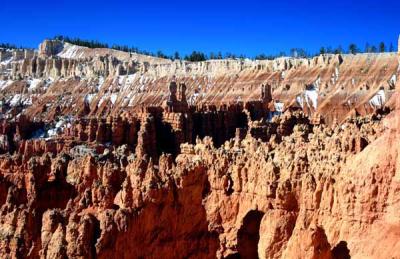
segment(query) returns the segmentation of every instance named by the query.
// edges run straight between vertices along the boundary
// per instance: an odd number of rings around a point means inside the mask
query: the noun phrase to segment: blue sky
[[[283,51],[287,52],[294,47],[301,47],[311,52],[317,52],[321,46],[335,46],[342,45],[345,49],[352,41],[364,50],[365,43],[376,44],[383,40],[388,44],[393,43],[397,48],[397,38],[400,32],[400,1],[389,0],[372,1],[368,0],[360,1],[341,0],[333,1],[290,1],[286,0],[264,1],[259,0],[225,1],[210,0],[194,1],[125,1],[121,0],[105,1],[87,1],[81,0],[53,1],[4,0],[0,5],[0,42],[8,42],[35,48],[43,39],[59,34],[86,39],[94,39],[111,44],[115,43],[127,45],[154,52],[160,50],[168,54],[178,51],[183,54],[196,50],[206,52],[217,51],[253,56],[260,53],[273,54]]]

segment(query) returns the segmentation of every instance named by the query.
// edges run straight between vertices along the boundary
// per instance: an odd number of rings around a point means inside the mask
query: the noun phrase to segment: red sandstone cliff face
[[[350,122],[337,127],[313,126],[308,123],[298,124],[291,129],[292,133],[278,141],[274,138],[265,143],[250,137],[240,140],[230,140],[219,148],[215,148],[210,137],[185,148],[185,152],[174,158],[170,155],[162,155],[157,164],[145,156],[135,157],[122,148],[101,154],[84,150],[54,155],[47,153],[24,162],[20,154],[11,157],[3,154],[1,165],[2,256],[57,258],[67,257],[104,258],[115,256],[122,258],[151,257],[167,257],[224,258],[233,256],[271,258],[343,258],[336,255],[350,254],[354,258],[383,258],[399,256],[398,227],[399,187],[398,172],[398,132],[393,120],[398,120],[397,115],[392,115],[383,121],[367,119]],[[280,124],[296,115],[284,115]]]
[[[335,258],[400,258],[400,180],[399,135],[400,121],[398,87],[398,61],[395,54],[319,57],[312,60],[279,60],[254,63],[225,61],[196,64],[173,64],[166,60],[144,60],[108,50],[63,49],[56,43],[41,45],[39,56],[27,52],[12,64],[11,81],[0,82],[2,96],[0,130],[0,258],[9,258]],[[33,66],[44,74],[37,80],[22,77],[33,73]],[[109,56],[100,59],[95,54],[104,52]],[[143,76],[129,74],[142,69]],[[177,84],[168,77],[174,73]],[[54,75],[65,78],[45,78]]]

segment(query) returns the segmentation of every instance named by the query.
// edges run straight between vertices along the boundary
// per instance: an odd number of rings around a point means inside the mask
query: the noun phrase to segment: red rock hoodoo
[[[200,62],[174,61],[108,49],[91,49],[57,41],[44,41],[37,50],[0,50],[0,258],[316,258],[400,258],[400,140],[399,53],[343,55],[322,55],[311,59],[289,58],[262,61],[229,59]]]

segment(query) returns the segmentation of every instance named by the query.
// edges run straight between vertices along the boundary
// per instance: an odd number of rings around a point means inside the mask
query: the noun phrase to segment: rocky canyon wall
[[[90,49],[60,42],[45,41],[34,55],[26,55],[21,57],[13,56],[1,62],[0,69],[2,76],[0,83],[0,95],[4,106],[21,110],[33,117],[40,117],[53,120],[54,114],[88,114],[96,116],[115,115],[145,106],[160,105],[167,99],[169,82],[174,81],[185,83],[187,90],[186,94],[188,103],[195,106],[208,104],[219,105],[252,101],[260,99],[260,88],[262,84],[271,86],[272,95],[275,105],[285,110],[295,106],[302,108],[308,114],[320,114],[330,123],[336,120],[341,122],[353,113],[364,115],[369,114],[374,109],[383,107],[392,95],[399,76],[399,62],[396,53],[383,53],[328,55],[323,55],[310,59],[280,58],[273,60],[254,61],[245,59],[241,60],[213,60],[202,62],[172,61],[106,49]]]
[[[106,49],[90,49],[56,41],[44,41],[37,51],[1,51],[0,105],[0,258],[328,258],[400,258],[400,188],[399,81],[399,53],[346,55],[325,55],[310,59],[281,58],[271,61],[217,60],[195,63],[161,59]]]

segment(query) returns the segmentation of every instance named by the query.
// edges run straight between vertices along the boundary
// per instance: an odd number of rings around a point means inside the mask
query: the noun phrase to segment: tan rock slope
[[[309,113],[319,113],[330,121],[336,120],[341,121],[354,112],[364,115],[369,112],[371,107],[381,106],[392,96],[399,74],[399,64],[396,53],[363,54],[353,55],[323,55],[310,59],[279,58],[271,61],[232,60],[214,60],[202,62],[171,61],[108,49],[90,49],[56,41],[43,41],[37,53],[30,51],[15,51],[9,59],[2,60],[0,69],[3,79],[0,83],[0,96],[5,104],[12,106],[22,105],[27,108],[25,112],[31,116],[53,119],[53,113],[80,114],[82,106],[86,105],[85,115],[114,115],[146,105],[161,105],[168,95],[168,84],[172,79],[186,84],[188,103],[193,105],[237,103],[259,99],[261,83],[271,85],[274,102],[282,104],[284,109],[294,105],[301,106]],[[39,109],[46,104],[46,111]]]
[[[195,63],[162,59],[107,49],[91,49],[56,41],[44,41],[37,51],[0,51],[0,258],[316,258],[400,258],[400,140],[399,53],[344,55],[325,55],[310,59],[279,58],[271,61],[217,60]]]

